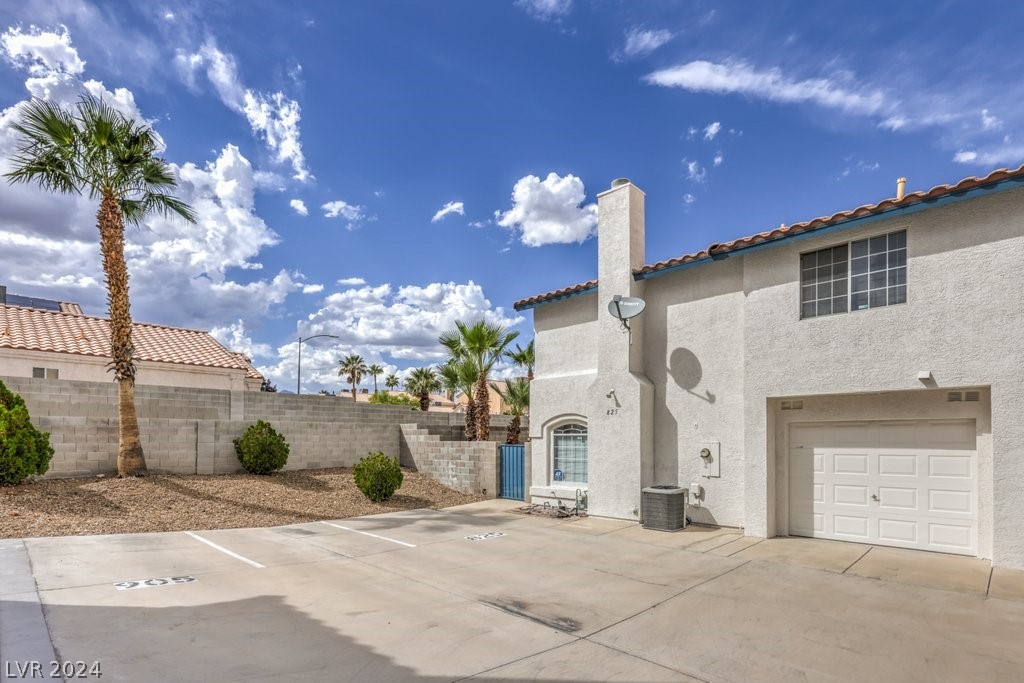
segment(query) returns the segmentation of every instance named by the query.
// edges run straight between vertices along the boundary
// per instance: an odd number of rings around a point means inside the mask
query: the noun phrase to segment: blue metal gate
[[[525,458],[525,446],[521,444],[501,444],[500,449],[500,480],[499,497],[509,499],[524,500],[525,478],[524,464]]]

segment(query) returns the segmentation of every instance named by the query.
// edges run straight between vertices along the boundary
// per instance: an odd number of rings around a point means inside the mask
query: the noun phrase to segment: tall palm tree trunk
[[[468,400],[466,407],[465,416],[465,441],[476,441],[476,408],[473,395],[471,393],[467,396]]]
[[[104,193],[97,218],[101,241],[103,268],[107,282],[111,341],[111,367],[118,385],[119,445],[117,464],[118,475],[122,477],[144,475],[147,471],[143,450],[139,436],[138,422],[134,396],[135,367],[128,285],[129,278],[124,255],[124,225],[120,207],[112,194]]]
[[[421,411],[428,413],[431,401],[428,392],[422,392],[419,397],[420,407]]]
[[[521,417],[515,414],[507,427],[506,434],[506,444],[520,444],[521,421]]]
[[[489,440],[489,422],[490,418],[489,401],[489,394],[486,373],[481,372],[476,385],[475,392],[476,429],[475,440],[480,441],[485,441]]]

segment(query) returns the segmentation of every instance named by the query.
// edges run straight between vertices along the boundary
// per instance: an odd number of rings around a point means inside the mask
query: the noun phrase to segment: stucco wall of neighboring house
[[[113,374],[107,371],[108,359],[84,355],[15,349],[3,349],[0,353],[0,376],[19,377],[32,377],[33,367],[55,368],[59,370],[59,378],[74,381],[113,382]],[[222,389],[235,391],[260,390],[259,380],[246,380],[244,369],[218,368],[172,363],[160,363],[138,360],[136,384],[150,386],[173,386],[206,389]]]
[[[918,371],[931,370],[937,387],[991,386],[992,486],[981,490],[980,507],[992,509],[993,560],[998,564],[1024,567],[1024,409],[1024,337],[1018,324],[1024,317],[1024,279],[1020,276],[1024,255],[1024,189],[1014,189],[992,195],[767,249],[744,256],[744,288],[747,304],[744,318],[745,360],[745,526],[752,535],[770,535],[776,532],[775,462],[773,440],[766,437],[767,397],[908,390],[920,391],[926,386],[916,378]],[[799,316],[799,253],[903,228],[908,230],[907,304],[802,320]]]
[[[564,486],[552,481],[552,472],[549,434],[553,427],[568,421],[588,422],[587,393],[596,376],[597,358],[597,297],[591,293],[543,305],[534,309],[536,360],[535,377],[531,384],[530,436],[531,440],[531,466],[530,495],[535,503],[575,500],[576,486]]]

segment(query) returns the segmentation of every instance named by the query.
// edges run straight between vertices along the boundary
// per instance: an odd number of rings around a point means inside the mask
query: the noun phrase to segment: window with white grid
[[[577,423],[572,423],[561,426],[553,430],[552,436],[553,452],[553,481],[562,481],[576,483],[587,483],[587,459],[588,447],[587,426]]]
[[[906,266],[906,230],[834,246],[801,255],[801,318],[807,318],[904,303],[907,295]]]

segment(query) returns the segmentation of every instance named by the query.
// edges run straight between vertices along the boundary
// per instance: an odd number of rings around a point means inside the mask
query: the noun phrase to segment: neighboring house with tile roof
[[[625,179],[599,195],[597,279],[517,301],[517,311],[533,309],[537,363],[531,391],[532,501],[574,503],[577,489],[586,490],[591,514],[641,520],[644,487],[667,483],[691,489],[687,514],[694,522],[741,527],[748,536],[806,536],[991,558],[994,564],[1024,569],[1024,235],[1024,166],[905,195],[901,181],[895,198],[719,244],[658,263],[644,263],[644,193]],[[647,308],[625,326],[608,312],[615,296],[643,298]]]
[[[0,302],[0,376],[45,378],[103,382],[113,380],[108,371],[110,336],[108,319],[84,315],[76,304],[63,303],[55,309],[48,300],[28,300],[7,295],[5,299],[40,306],[34,307]],[[259,390],[264,379],[244,355],[224,348],[209,332],[136,322],[133,328],[138,384],[234,390]]]

